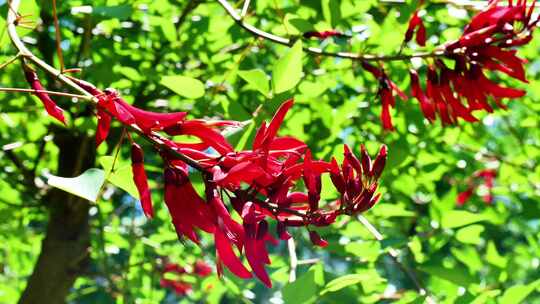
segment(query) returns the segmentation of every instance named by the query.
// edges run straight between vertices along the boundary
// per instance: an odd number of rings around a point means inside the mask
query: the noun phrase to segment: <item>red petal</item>
[[[152,218],[154,213],[152,204],[151,195],[149,188],[147,177],[144,167],[143,158],[143,153],[142,149],[138,144],[134,143],[132,146],[132,151],[131,155],[132,161],[132,170],[135,184],[138,190],[140,198],[141,205],[143,210],[145,214],[148,218]]]
[[[216,250],[217,255],[223,263],[232,273],[241,278],[246,279],[253,277],[251,274],[242,263],[240,259],[236,256],[232,248],[231,243],[229,243],[224,233],[220,230],[216,228],[214,235]]]
[[[264,266],[268,260],[268,255],[265,244],[263,240],[257,240],[246,235],[245,247],[245,251],[246,257],[250,266],[255,274],[268,288],[272,288],[272,284]]]
[[[63,110],[59,107],[56,104],[50,97],[47,93],[41,92],[37,92],[33,93],[38,97],[44,106],[48,114],[64,124],[67,125],[65,118],[63,114]],[[24,67],[24,73],[27,81],[30,85],[33,90],[39,91],[43,91],[44,89],[36,73],[36,72],[25,66]]]
[[[97,109],[97,118],[98,120],[96,134],[95,133],[96,148],[104,141],[105,141],[109,133],[112,118],[111,117],[111,116],[104,111],[99,107]]]
[[[262,145],[269,145],[274,139],[278,131],[284,120],[285,116],[294,103],[293,98],[284,102],[279,108],[275,114],[267,128],[264,140]]]
[[[147,132],[151,130],[161,130],[179,123],[183,121],[187,113],[185,112],[162,113],[147,111],[137,108],[125,102],[122,98],[118,97],[114,100],[118,103],[123,107],[130,113],[132,114],[135,119],[135,123],[144,131]]]

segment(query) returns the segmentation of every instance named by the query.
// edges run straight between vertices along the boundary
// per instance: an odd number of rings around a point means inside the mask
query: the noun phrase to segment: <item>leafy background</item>
[[[301,53],[300,43],[330,50],[392,54],[398,51],[408,19],[417,2],[392,3],[369,0],[264,0],[252,1],[247,22],[279,35],[293,36],[309,29],[355,31],[353,40],[303,41],[290,49],[255,38],[237,26],[217,2],[196,0],[100,1],[60,1],[59,11],[62,30],[62,46],[68,67],[83,67],[81,77],[99,86],[117,88],[127,100],[143,108],[164,111],[188,110],[190,118],[223,118],[249,122],[242,131],[229,136],[238,148],[249,144],[257,124],[271,117],[278,104],[293,95],[297,102],[281,131],[305,140],[319,158],[341,155],[341,143],[347,143],[357,150],[363,142],[373,155],[382,142],[389,146],[389,161],[381,182],[382,201],[366,216],[385,236],[380,243],[355,218],[343,218],[320,232],[331,244],[324,250],[313,248],[304,232],[294,231],[299,264],[296,281],[289,283],[289,257],[285,242],[271,249],[272,265],[268,268],[275,286],[269,290],[254,280],[244,281],[226,273],[221,281],[214,275],[204,279],[189,277],[195,291],[184,298],[159,286],[159,265],[164,257],[185,266],[200,258],[213,264],[212,240],[204,238],[201,247],[178,241],[159,191],[162,184],[159,158],[147,147],[146,159],[157,215],[153,221],[146,220],[137,202],[130,194],[128,147],[121,148],[116,166],[97,203],[90,206],[91,261],[86,272],[80,275],[66,300],[70,303],[267,303],[421,303],[425,299],[388,255],[390,249],[398,250],[401,263],[411,270],[440,303],[535,303],[540,301],[540,173],[539,78],[538,39],[519,52],[528,59],[530,84],[508,83],[527,89],[527,97],[509,103],[509,110],[482,115],[480,123],[441,128],[440,124],[426,124],[415,100],[399,101],[394,118],[396,132],[384,132],[379,121],[380,105],[376,97],[377,82],[353,61]],[[41,202],[50,189],[45,180],[59,169],[58,145],[50,135],[63,128],[46,116],[38,100],[25,94],[0,93],[0,193],[0,303],[15,303],[25,286],[41,248],[48,218],[47,207]],[[430,47],[459,36],[472,12],[432,0],[425,8]],[[22,32],[33,51],[56,65],[50,1],[23,1],[21,12],[33,14],[29,18],[37,23],[35,30]],[[477,169],[497,168],[494,205],[485,205],[477,194],[463,207],[456,207],[456,195],[467,187],[466,181]],[[59,104],[70,112],[69,132],[93,136],[95,122],[90,105],[58,97]],[[95,168],[110,168],[122,130],[117,126],[107,144],[99,147]],[[19,64],[13,64],[0,71],[1,87],[25,87]],[[387,65],[392,79],[402,88],[407,88],[409,62],[394,62]],[[16,54],[4,33],[1,42],[1,63]],[[7,13],[6,1],[0,1],[2,17]],[[322,197],[331,200],[336,194],[326,191]],[[42,75],[52,89],[59,85]],[[21,167],[33,169],[32,176]],[[256,117],[251,114],[262,105]]]

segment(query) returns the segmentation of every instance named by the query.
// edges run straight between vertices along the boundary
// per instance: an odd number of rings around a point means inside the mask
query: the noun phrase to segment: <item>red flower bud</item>
[[[381,175],[384,169],[386,163],[387,153],[387,149],[386,145],[382,145],[378,155],[373,164],[373,167],[371,172],[371,176],[376,179],[378,179]]]
[[[317,246],[325,248],[328,244],[328,242],[320,237],[320,235],[315,231],[309,231],[309,236],[312,243]]]

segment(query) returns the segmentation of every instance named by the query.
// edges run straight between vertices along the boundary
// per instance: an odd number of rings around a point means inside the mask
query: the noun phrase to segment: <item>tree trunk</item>
[[[84,270],[88,264],[90,239],[89,226],[89,202],[54,188],[46,198],[44,202],[47,206],[49,211],[49,219],[45,238],[42,243],[42,248],[33,272],[19,301],[20,304],[48,303],[53,304],[65,303],[65,299],[76,279]],[[89,137],[85,135],[70,134],[68,130],[56,132],[54,142],[59,147],[58,176],[76,176],[88,168],[94,166],[95,156],[95,150]]]

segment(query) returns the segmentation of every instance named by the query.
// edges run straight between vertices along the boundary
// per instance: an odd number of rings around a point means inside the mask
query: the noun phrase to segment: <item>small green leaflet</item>
[[[473,244],[477,245],[481,243],[482,239],[480,234],[484,231],[484,227],[482,225],[474,224],[476,225],[472,225],[459,229],[456,234],[456,239],[463,243]]]
[[[278,60],[274,67],[272,75],[273,79],[273,90],[275,94],[278,94],[289,90],[295,87],[300,81],[302,77],[302,61],[303,53],[301,40],[298,40],[289,51]]]
[[[522,303],[526,298],[530,294],[538,287],[540,287],[540,279],[526,285],[521,284],[513,286],[506,290],[502,296],[499,299],[498,303],[503,304],[515,304]]]
[[[474,223],[482,221],[490,220],[490,217],[483,214],[477,214],[466,211],[458,210],[452,210],[446,212],[442,215],[441,224],[443,228],[453,228],[465,226]]]
[[[282,290],[283,298],[286,304],[291,304],[311,303],[315,302],[320,285],[321,287],[324,283],[324,272],[322,264],[316,264],[309,269],[309,271],[300,276],[296,281],[286,284]]]
[[[95,202],[104,183],[105,179],[105,172],[99,169],[91,168],[86,171],[78,177],[70,178],[61,177],[50,175],[47,182],[49,185],[90,201]]]
[[[269,87],[269,81],[267,75],[262,70],[258,69],[251,69],[253,70],[238,71],[238,75],[244,80],[252,87],[264,95],[268,96],[270,88]]]
[[[205,89],[204,84],[200,81],[190,77],[177,75],[175,76],[163,76],[160,83],[177,94],[191,99],[196,99],[202,97],[205,93]]]
[[[370,284],[375,284],[385,281],[373,272],[366,272],[364,273],[358,273],[345,275],[341,277],[334,279],[327,284],[321,292],[321,296],[329,292],[334,292],[350,286],[358,284],[364,282],[370,282]]]
[[[114,156],[104,156],[99,159],[101,165],[107,173],[106,176],[107,181],[119,188],[125,191],[135,198],[139,199],[138,191],[134,183],[131,165],[123,163],[119,163],[118,159],[115,165],[114,171],[111,171],[114,160]]]

